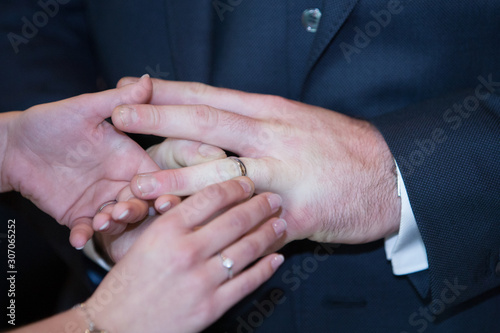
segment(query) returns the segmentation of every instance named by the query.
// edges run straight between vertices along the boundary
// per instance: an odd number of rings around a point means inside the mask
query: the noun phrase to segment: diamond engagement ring
[[[219,256],[221,260],[221,262],[223,267],[227,268],[228,272],[228,279],[231,279],[233,276],[232,268],[234,264],[233,260],[232,260],[229,258],[220,253],[219,252]]]

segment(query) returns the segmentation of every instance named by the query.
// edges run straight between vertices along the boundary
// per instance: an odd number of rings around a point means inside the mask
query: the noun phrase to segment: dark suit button
[[[321,11],[317,8],[313,8],[315,9],[306,9],[302,14],[302,23],[304,27],[308,32],[315,33],[317,30],[322,15]]]

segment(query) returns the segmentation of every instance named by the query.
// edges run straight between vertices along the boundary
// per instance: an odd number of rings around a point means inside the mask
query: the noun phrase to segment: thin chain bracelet
[[[86,306],[85,303],[81,303],[74,306],[75,309],[81,309],[83,313],[84,313],[88,324],[88,328],[83,332],[85,333],[109,333],[108,331],[99,329],[96,328],[94,323],[91,318]]]

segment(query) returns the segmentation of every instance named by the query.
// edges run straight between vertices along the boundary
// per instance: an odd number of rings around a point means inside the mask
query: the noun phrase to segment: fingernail
[[[167,202],[163,204],[159,207],[160,211],[165,212],[171,205],[171,203],[172,202],[168,201]]]
[[[285,220],[281,219],[277,219],[272,225],[277,236],[279,237],[284,233],[287,228],[287,224]]]
[[[277,209],[281,204],[282,203],[282,199],[279,195],[275,194],[270,194],[267,198],[271,208],[273,210]]]
[[[251,185],[246,181],[240,180],[238,181],[240,185],[243,189],[245,193],[250,193],[252,189]]]
[[[138,118],[137,112],[134,108],[127,106],[121,106],[120,108],[119,115],[122,122],[124,127],[126,127],[137,122]]]
[[[198,151],[200,154],[201,155],[206,158],[212,158],[225,155],[224,154],[224,152],[220,149],[211,145],[203,144],[199,146]]]
[[[276,255],[271,262],[271,265],[274,270],[276,270],[284,261],[284,256],[280,254],[281,255]]]
[[[75,249],[79,251],[83,249],[85,247],[86,243],[85,241],[84,245],[83,245],[79,247],[75,247]]]
[[[129,210],[127,210],[123,212],[118,218],[120,220],[124,219],[129,213]]]
[[[154,192],[158,185],[157,179],[150,175],[145,174],[147,175],[139,175],[137,179],[137,186],[140,191],[143,195],[147,195]]]
[[[141,76],[141,80],[143,78],[148,78],[151,76],[149,74],[145,74]]]
[[[108,220],[106,223],[102,225],[99,229],[99,231],[102,231],[109,227],[110,223]]]

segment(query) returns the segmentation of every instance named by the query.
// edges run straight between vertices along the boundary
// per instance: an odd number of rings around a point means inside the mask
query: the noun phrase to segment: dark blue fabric
[[[3,79],[17,83],[3,87],[2,110],[21,109],[29,105],[94,88],[89,77],[99,72],[108,86],[113,86],[121,76],[147,74],[167,79],[196,81],[247,91],[279,95],[372,121],[381,131],[399,164],[428,254],[430,269],[407,277],[394,277],[380,241],[364,245],[317,248],[318,244],[305,241],[291,244],[284,249],[287,259],[284,265],[269,282],[234,308],[208,331],[219,332],[500,332],[497,318],[500,310],[500,273],[497,267],[500,261],[500,108],[498,84],[484,88],[484,81],[500,82],[500,2],[492,0],[459,2],[362,0],[314,1],[175,1],[89,1],[83,3],[71,1],[66,14],[57,16],[15,57],[3,39],[1,54],[10,65],[3,70]],[[0,19],[3,33],[21,25],[19,17],[26,15],[19,1],[8,1],[10,14]],[[301,25],[302,10],[319,7],[323,15],[317,34],[306,32]],[[219,13],[213,5],[222,2],[232,9]]]

